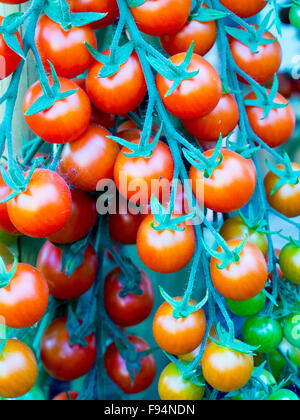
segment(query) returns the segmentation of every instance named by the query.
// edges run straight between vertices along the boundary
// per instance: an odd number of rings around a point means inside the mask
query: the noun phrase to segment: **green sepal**
[[[219,10],[208,8],[199,7],[197,12],[191,14],[189,18],[189,21],[196,20],[200,22],[206,22],[218,20],[226,17],[230,15],[228,12],[224,12]]]
[[[69,342],[71,346],[79,345],[86,348],[88,344],[86,340],[86,336],[87,337],[95,331],[94,323],[84,322],[89,320],[83,320],[80,322],[77,315],[74,311],[71,304],[68,306],[67,329],[70,336]],[[89,308],[90,313],[95,314],[93,311],[93,308]],[[89,319],[93,318],[89,313]]]
[[[147,1],[145,0],[127,0],[127,3],[129,7],[138,7],[142,5]]]
[[[216,344],[217,345],[222,347],[226,347],[232,350],[237,352],[254,356],[256,355],[255,351],[256,351],[260,348],[258,347],[254,347],[247,344],[243,342],[235,340],[236,339],[232,340],[231,334],[226,331],[221,325],[219,322],[216,327],[217,335],[219,339],[220,340],[217,340],[213,337],[209,336],[210,340]]]

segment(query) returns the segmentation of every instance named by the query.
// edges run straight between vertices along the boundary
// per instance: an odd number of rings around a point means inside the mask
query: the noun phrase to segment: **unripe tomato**
[[[255,297],[249,300],[239,302],[226,299],[226,304],[230,311],[234,314],[238,316],[245,317],[247,317],[255,315],[263,309],[265,305],[266,301],[266,295],[262,292]]]
[[[178,368],[174,363],[170,363],[163,371],[160,377],[158,386],[158,390],[161,400],[177,400],[190,401],[188,400],[198,401],[202,400],[205,392],[205,386],[199,386],[188,380],[184,380],[182,374]]]
[[[86,348],[78,344],[73,346],[69,343],[70,337],[66,327],[67,318],[59,318],[49,325],[42,337],[40,351],[41,360],[46,371],[54,378],[63,381],[72,381],[79,378],[87,373],[94,365],[96,358],[96,339],[95,334],[92,334],[86,338]]]
[[[119,352],[115,343],[111,343],[106,350],[104,357],[104,363],[107,374],[114,383],[126,394],[136,394],[141,392],[150,387],[154,380],[156,375],[156,363],[153,354],[143,357],[140,361],[141,368],[136,375],[133,381],[131,379],[126,365],[126,361],[124,360]],[[137,353],[144,352],[150,349],[150,348],[147,342],[141,338],[134,336],[127,336],[128,340],[133,344]]]
[[[268,395],[267,390],[272,389],[274,389],[277,385],[277,383],[273,375],[268,371],[264,369],[261,373],[258,378],[261,384],[261,386],[258,391],[257,389],[253,397],[253,400],[263,400]],[[236,395],[231,399],[234,400],[241,401],[249,399],[247,395],[247,394],[242,391],[240,395]],[[265,390],[262,384],[262,383],[266,386]],[[256,368],[255,367],[254,372],[258,369]]]
[[[9,234],[13,235],[17,235],[19,233],[15,226],[13,224],[10,218],[8,213],[7,202],[3,202],[5,203],[0,203],[0,229],[6,233]],[[6,184],[3,179],[3,178],[0,172],[0,201],[1,201],[10,196],[10,189]]]
[[[250,0],[246,1],[236,0],[220,0],[220,3],[224,5],[227,8],[240,17],[245,18],[247,18],[257,14],[258,13],[267,5],[268,1],[266,0]]]
[[[91,116],[91,105],[87,94],[72,81],[63,78],[59,78],[60,86],[60,92],[64,92],[78,90],[74,94],[63,99],[56,101],[52,107],[33,115],[25,115],[26,122],[31,130],[45,141],[51,143],[57,143],[64,144],[75,140],[85,132],[90,122]],[[24,115],[29,109],[43,94],[42,88],[40,82],[37,82],[29,88],[24,98],[23,109]],[[50,86],[54,85],[51,76],[49,79]]]
[[[243,327],[243,335],[246,342],[250,345],[254,347],[259,347],[257,351],[264,353],[269,353],[275,351],[281,343],[283,336],[283,332],[281,326],[279,322],[275,320],[270,318],[262,317],[256,316],[258,317],[253,317],[246,320]]]
[[[296,5],[293,5],[290,10],[289,14],[289,18],[290,22],[295,28],[300,29],[300,7]]]
[[[197,75],[187,80],[184,80],[176,90],[168,96],[166,96],[170,88],[173,86],[174,80],[169,80],[160,74],[157,74],[156,83],[158,91],[166,108],[172,114],[181,119],[189,119],[200,118],[210,113],[217,105],[221,97],[222,91],[222,85],[219,75],[209,62],[199,55],[193,54],[187,71],[192,72],[199,71]],[[187,53],[181,53],[173,56],[169,59],[174,65],[179,66],[185,59]]]
[[[10,48],[6,43],[4,39],[3,34],[0,34],[0,58],[1,56],[0,80],[3,80],[15,71],[21,61],[21,57]],[[23,44],[22,39],[18,30],[15,35],[20,45],[21,49],[23,49]],[[3,23],[4,17],[0,16],[0,26]]]
[[[202,361],[202,365],[204,377],[208,384],[217,390],[226,393],[235,391],[241,388],[247,384],[253,372],[254,365],[254,361],[252,356],[235,351],[228,348],[220,346],[214,343],[211,343],[204,352]]]
[[[93,284],[96,278],[97,269],[98,265],[96,253],[92,245],[89,245],[84,254],[84,259],[81,265],[73,272],[71,276],[67,276],[66,272],[62,270],[62,250],[54,246],[51,242],[47,241],[40,250],[38,257],[37,266],[38,268],[44,276],[49,286],[50,294],[54,297],[58,299],[66,300],[78,298],[89,290]]]
[[[88,12],[101,13],[106,13],[107,15],[102,19],[91,24],[94,29],[100,29],[110,25],[116,20],[119,15],[119,10],[117,0],[68,0],[70,7],[71,12],[76,13],[84,13]]]
[[[0,397],[5,398],[18,398],[24,395],[32,389],[35,384],[38,374],[38,368],[36,359],[33,353],[29,347],[18,340],[8,339],[0,355]]]
[[[64,401],[73,400],[77,400],[79,394],[77,392],[71,391],[67,391],[69,392],[64,392],[59,394],[54,398],[52,399],[55,401]]]
[[[280,389],[267,398],[267,400],[280,401],[294,401],[299,400],[298,396],[293,392],[289,390],[285,389]]]
[[[295,313],[297,314],[291,314],[287,319],[285,323],[284,330],[284,335],[288,342],[293,346],[299,349],[300,349],[300,313]]]
[[[288,243],[282,250],[280,253],[279,260],[280,267],[285,277],[286,278],[293,283],[300,284],[300,247],[292,243]]]

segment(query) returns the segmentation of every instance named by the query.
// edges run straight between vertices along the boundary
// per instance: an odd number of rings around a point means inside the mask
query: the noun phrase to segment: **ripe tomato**
[[[70,338],[66,325],[67,319],[63,317],[56,320],[51,324],[48,327],[44,333],[41,342],[41,347],[40,352],[41,360],[46,371],[54,378],[63,381],[72,381],[86,374],[94,365],[96,358],[96,341],[95,334],[92,334],[86,338],[86,348],[79,345],[71,346],[69,342]]]
[[[259,347],[258,351],[262,353],[267,353],[275,351],[281,343],[283,336],[283,332],[280,323],[274,319],[262,317],[256,316],[258,317],[253,317],[246,320],[243,327],[243,335],[246,342],[250,345],[255,347]]]
[[[220,3],[233,12],[237,15],[243,18],[247,18],[257,14],[258,13],[267,5],[268,1],[266,0],[248,0],[247,2],[238,0],[220,0]]]
[[[92,23],[92,27],[95,29],[103,28],[110,25],[116,20],[119,15],[119,10],[117,0],[68,0],[70,7],[71,12],[76,13],[94,12],[95,13],[107,13],[107,15],[102,19],[98,21]]]
[[[248,119],[251,126],[256,135],[264,141],[269,146],[273,148],[279,146],[289,140],[295,128],[295,123],[296,121],[294,112],[291,106],[284,97],[277,93],[275,100],[275,103],[280,104],[288,104],[286,107],[277,109],[272,109],[266,118],[264,118],[264,112],[262,108],[255,106],[248,106],[246,107]],[[256,93],[252,92],[244,100],[253,100],[257,99]]]
[[[279,179],[277,175],[270,171],[266,176],[264,182],[267,198],[269,203],[275,210],[284,215],[290,218],[296,217],[300,215],[300,183],[295,185],[289,184],[285,184],[280,187],[275,193],[271,195],[272,192]],[[300,170],[300,165],[296,163],[292,163],[293,170],[298,171]],[[285,168],[281,164],[276,166],[277,168],[282,170]]]
[[[167,302],[164,302],[157,311],[153,323],[153,332],[155,340],[162,350],[175,355],[184,355],[193,351],[202,343],[206,329],[206,318],[203,309],[197,311],[192,313],[185,318],[181,318],[177,319],[173,317],[174,308]],[[191,300],[189,304],[195,304],[197,303]],[[179,301],[183,299],[179,297],[175,299]]]
[[[79,394],[77,392],[71,391],[67,391],[69,392],[65,392],[61,393],[54,398],[53,399],[53,400],[60,401],[77,400]]]
[[[165,274],[177,272],[185,267],[191,260],[195,251],[196,241],[195,232],[193,226],[183,223],[179,225],[185,229],[182,231],[177,231],[166,229],[162,231],[157,231],[152,227],[152,223],[156,224],[153,216],[149,215],[144,220],[140,226],[137,237],[137,251],[142,261],[147,267],[156,272]]]
[[[300,349],[300,314],[298,311],[298,313],[290,315],[285,322],[284,331],[284,335],[288,342],[293,346],[299,349]]]
[[[231,263],[227,268],[223,269],[217,268],[223,263],[214,257],[211,259],[211,268],[210,268],[212,280],[215,287],[221,295],[228,299],[236,301],[243,301],[251,299],[257,296],[264,288],[268,279],[268,273],[267,264],[263,255],[259,249],[251,243],[247,242],[240,255],[240,260],[235,263]],[[242,242],[237,240],[227,241],[227,243],[230,249],[234,249]],[[220,247],[217,251],[221,251]]]
[[[12,222],[20,232],[28,236],[43,238],[51,235],[59,231],[67,222],[71,213],[72,203],[70,190],[64,180],[58,174],[46,169],[36,169],[33,174],[27,189],[8,202],[8,210],[9,216]]]
[[[145,205],[150,202],[151,197],[154,193],[159,198],[166,182],[168,191],[169,191],[174,172],[174,163],[171,151],[167,145],[159,141],[150,157],[141,157],[137,158],[124,155],[130,152],[129,148],[123,147],[116,160],[114,168],[114,178],[117,188],[122,196],[127,199],[135,199],[138,194],[140,198],[136,203]],[[139,141],[134,141],[137,145]]]
[[[160,41],[163,48],[170,56],[183,52],[187,52],[193,41],[195,42],[194,52],[202,56],[206,54],[211,49],[215,43],[217,34],[217,29],[216,22],[214,21],[201,22],[194,19],[190,21],[187,21],[183,27],[177,32],[168,33],[160,37]],[[202,8],[208,8],[208,5],[202,4]]]
[[[93,64],[94,60],[84,43],[88,43],[97,49],[97,43],[96,36],[91,26],[72,27],[70,30],[65,31],[60,24],[53,21],[45,14],[39,18],[36,29],[35,36],[35,41],[45,69],[50,74],[51,72],[48,60],[53,64],[58,75],[67,78],[71,78],[83,73]]]
[[[156,0],[152,1],[146,0],[145,3],[137,7],[131,7],[130,10],[134,18],[139,29],[146,34],[154,36],[159,36],[175,32],[182,28],[188,19],[191,9],[191,0]]]
[[[114,165],[116,159],[119,152],[119,145],[107,137],[111,135],[108,130],[95,124],[91,124],[86,132],[74,142],[65,145],[57,169],[58,173],[67,181],[69,185],[84,191],[95,191],[99,181],[112,178]]]
[[[235,38],[229,37],[230,46],[233,57],[238,67],[259,83],[264,83],[271,79],[278,70],[281,64],[282,54],[281,46],[277,40],[273,43],[265,45],[259,45],[256,53],[251,52],[250,48]],[[264,32],[263,39],[273,40],[276,38],[269,32]]]
[[[142,291],[142,295],[138,295],[131,293],[126,296],[122,297],[121,293],[124,286],[121,282],[120,278],[121,268],[117,267],[109,273],[105,278],[104,291],[105,310],[114,323],[121,327],[128,327],[140,324],[142,322],[150,316],[154,303],[154,294],[152,282],[148,276],[144,271],[141,271],[141,282],[139,287]]]
[[[183,124],[186,130],[199,141],[218,141],[221,134],[223,138],[228,136],[236,127],[239,120],[239,111],[237,103],[233,95],[229,94],[223,94],[216,108],[210,113],[202,118],[187,120],[183,120]]]
[[[270,400],[277,401],[294,401],[299,400],[298,396],[293,392],[287,389],[280,389],[268,397],[267,400],[272,401]]]
[[[66,300],[78,298],[89,290],[93,284],[95,280],[98,266],[96,253],[91,244],[84,253],[84,262],[75,270],[71,276],[66,275],[65,271],[62,272],[62,250],[54,246],[51,242],[47,241],[40,250],[38,257],[37,266],[47,281],[51,295],[58,299]]]
[[[178,358],[180,360],[186,361],[190,361],[190,362],[194,361],[197,356],[198,356],[201,349],[202,343],[195,349],[195,350],[191,352],[184,355],[179,355]],[[212,342],[210,338],[211,337],[217,340],[218,340],[218,335],[214,326],[212,326],[209,332],[209,336],[206,341],[205,345],[205,349],[206,349],[208,345]],[[199,364],[201,367],[201,360]]]
[[[3,80],[15,71],[21,61],[21,57],[10,48],[9,48],[4,39],[3,34],[0,34],[0,51],[1,63],[0,80]],[[23,44],[22,39],[18,30],[15,35],[20,45],[21,49],[23,49]],[[5,18],[0,16],[0,26]]]
[[[198,401],[202,400],[205,392],[205,386],[199,386],[188,380],[184,380],[182,374],[178,368],[174,363],[170,363],[163,371],[160,377],[158,386],[158,390],[161,400],[181,400],[186,401],[191,400]]]
[[[157,89],[165,106],[170,113],[181,119],[190,119],[203,117],[211,112],[217,105],[221,97],[222,91],[222,86],[220,78],[218,74],[211,64],[207,62],[204,58],[194,53],[187,71],[191,72],[198,71],[200,72],[192,78],[183,81],[177,89],[171,95],[165,96],[175,81],[167,79],[158,73],[156,80]],[[171,57],[170,60],[174,65],[181,65],[186,56],[186,53],[181,53]]]
[[[87,94],[72,81],[63,78],[59,78],[61,88],[60,92],[72,91],[77,89],[77,92],[66,98],[56,101],[54,105],[50,108],[33,115],[25,116],[26,122],[31,130],[45,141],[51,143],[59,143],[63,144],[73,141],[85,132],[89,124],[91,117],[91,105]],[[29,88],[24,98],[23,109],[24,115],[34,102],[44,94],[39,81]],[[50,85],[53,86],[53,79],[49,78]]]
[[[211,343],[204,352],[202,361],[202,365],[204,377],[208,384],[217,390],[226,393],[235,391],[245,386],[251,377],[254,366],[254,361],[252,356],[237,352],[226,347],[220,346],[214,343]]]
[[[8,4],[19,4],[27,2],[29,0],[1,0],[1,3]]]
[[[27,264],[19,263],[15,274],[7,287],[0,289],[0,315],[3,319],[6,326],[10,328],[27,328],[35,324],[42,318],[46,311],[49,299],[49,290],[46,281],[40,272],[35,268]],[[13,268],[10,265],[8,269]]]
[[[247,317],[255,315],[263,309],[265,305],[266,301],[266,295],[262,292],[255,297],[249,300],[241,301],[241,302],[229,300],[230,299],[226,299],[226,304],[232,313],[238,316],[245,317]]]
[[[126,214],[122,214],[118,213],[114,214],[109,214],[108,222],[109,226],[109,232],[112,239],[117,242],[126,245],[132,245],[136,244],[138,230],[144,218],[142,214],[132,214],[129,212]]]
[[[268,239],[266,234],[253,230],[249,229],[245,223],[240,216],[235,216],[225,221],[220,230],[221,236],[227,241],[235,239],[236,240],[243,240],[248,235],[248,241],[259,248],[264,255],[267,255],[268,251]]]
[[[13,339],[8,339],[0,355],[0,397],[5,398],[17,398],[23,396],[32,389],[35,384],[38,374],[38,368],[35,356],[29,347],[20,341]]]
[[[221,151],[223,159],[220,165],[215,169],[209,178],[205,178],[203,172],[192,166],[189,175],[194,193],[197,199],[200,203],[204,202],[204,206],[217,212],[227,213],[236,211],[243,207],[251,198],[255,190],[257,178],[256,170],[252,160],[248,160],[231,150],[223,149]],[[204,151],[204,156],[208,158],[213,155],[214,150]]]
[[[140,105],[144,98],[147,90],[146,84],[142,68],[137,55],[134,51],[126,62],[121,65],[117,73],[108,77],[100,78],[99,74],[103,66],[101,62],[95,62],[91,67],[87,75],[86,84],[88,94],[93,104],[102,111],[111,114],[115,114],[122,115],[134,110]],[[110,51],[108,50],[101,53],[110,57]]]
[[[285,278],[286,278],[293,283],[300,284],[300,247],[292,243],[288,243],[282,250],[279,257],[279,261],[280,267],[283,273]]]
[[[116,343],[111,343],[106,350],[104,357],[105,368],[108,376],[125,394],[136,394],[141,392],[150,387],[154,380],[156,375],[156,363],[153,354],[148,355],[140,360],[141,367],[132,383],[125,361],[120,354],[115,344]],[[141,338],[134,336],[127,336],[128,340],[133,344],[138,353],[147,351],[150,348],[147,342]]]
[[[60,244],[65,244],[75,242],[81,239],[87,235],[94,225],[97,218],[96,204],[95,200],[92,196],[78,190],[71,190],[72,202],[72,207],[71,214],[67,222],[63,228],[59,231],[48,238],[52,242]]]
[[[0,226],[1,230],[8,234],[17,235],[19,233],[16,228],[12,223],[8,214],[7,203],[0,203]],[[10,189],[5,183],[1,174],[0,172],[0,201],[6,198],[10,195]]]

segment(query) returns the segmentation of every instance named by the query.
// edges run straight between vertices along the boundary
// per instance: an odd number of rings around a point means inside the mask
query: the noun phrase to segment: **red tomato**
[[[112,239],[117,242],[126,245],[132,245],[136,244],[137,238],[137,234],[139,227],[143,220],[143,215],[139,214],[132,214],[128,212],[127,214],[122,214],[118,213],[114,214],[109,214],[108,222],[109,224],[109,232]]]
[[[72,207],[71,193],[66,183],[58,174],[46,169],[36,169],[33,174],[26,190],[11,200],[7,204],[9,216],[12,222],[20,232],[28,236],[42,238],[47,237],[59,231],[67,222],[70,216]]]
[[[78,190],[71,190],[72,202],[72,207],[71,214],[67,222],[63,228],[59,231],[48,238],[52,242],[60,244],[65,244],[75,242],[85,237],[90,231],[93,227],[97,218],[96,204],[95,200],[92,196]]]
[[[296,119],[294,112],[291,106],[285,98],[279,94],[276,94],[275,103],[280,104],[286,104],[286,107],[277,109],[272,109],[266,118],[264,118],[264,112],[263,108],[256,106],[248,106],[246,107],[248,119],[251,126],[256,135],[264,141],[269,146],[273,148],[281,145],[289,140],[295,128]],[[256,100],[258,96],[252,91],[244,100]]]
[[[48,60],[53,64],[58,75],[67,78],[72,78],[85,72],[92,64],[94,60],[85,45],[86,42],[97,50],[97,42],[95,34],[91,26],[73,27],[69,30],[65,31],[60,24],[53,21],[45,14],[39,18],[36,29],[35,36],[35,41],[40,55],[42,59],[45,70],[50,74],[51,72]]]
[[[258,13],[267,5],[268,1],[266,0],[250,0],[246,1],[236,0],[220,0],[220,3],[233,12],[237,15],[243,18],[247,18],[257,14]]]
[[[175,355],[185,355],[192,352],[202,343],[205,333],[207,324],[205,314],[202,309],[192,313],[185,318],[181,318],[177,319],[173,317],[174,308],[167,302],[164,302],[157,311],[153,323],[153,332],[155,340],[162,350]],[[194,305],[197,303],[191,300],[189,305]],[[183,298],[179,297],[174,300],[180,301]]]
[[[131,120],[128,120],[126,121],[120,125],[119,126],[117,132],[119,134],[124,131],[126,131],[132,129],[137,129],[137,126],[135,122]]]
[[[20,341],[13,339],[8,339],[1,353],[0,360],[0,397],[9,399],[18,398],[24,395],[32,389],[37,379],[38,373],[38,368],[36,359],[33,353],[29,347]]]
[[[249,242],[248,241],[240,254],[240,258],[238,262],[230,264],[227,268],[223,269],[217,268],[223,263],[214,257],[212,259],[210,269],[212,281],[215,287],[221,295],[228,299],[235,301],[242,301],[249,300],[257,296],[264,288],[268,279],[268,269],[266,261],[261,251],[256,246]],[[233,240],[226,242],[232,250],[236,248],[242,242],[239,240]],[[220,247],[217,251],[221,251]]]
[[[203,56],[212,48],[215,43],[217,35],[217,29],[216,22],[214,21],[201,22],[194,19],[190,21],[187,21],[183,27],[177,32],[169,33],[160,37],[161,44],[163,48],[169,55],[173,55],[184,52],[187,52],[193,42],[195,43],[194,52],[195,53]],[[203,8],[208,8],[205,4],[201,4]]]
[[[100,78],[99,74],[104,64],[96,61],[89,70],[86,81],[87,91],[90,98],[93,104],[102,111],[109,114],[115,114],[122,115],[134,110],[140,105],[144,98],[147,90],[146,84],[142,68],[137,55],[134,51],[127,61],[121,65],[119,71],[115,74],[108,77]],[[108,50],[103,52],[104,55],[109,56],[111,51]]]
[[[117,267],[109,273],[105,278],[104,291],[105,308],[107,313],[114,323],[122,327],[128,327],[140,324],[142,322],[150,315],[154,304],[154,293],[152,283],[147,274],[143,271],[141,271],[141,282],[139,287],[142,291],[142,295],[138,295],[131,293],[124,297],[120,295],[124,287],[121,282],[120,278],[121,268]]]
[[[143,263],[152,270],[159,273],[174,273],[184,268],[191,260],[194,254],[196,243],[195,232],[193,227],[184,223],[179,225],[185,229],[182,231],[176,231],[167,229],[162,231],[157,231],[152,227],[152,223],[156,224],[153,216],[149,215],[143,221],[138,231],[137,242],[137,247],[138,253]]]
[[[112,114],[108,114],[101,111],[95,107],[93,105],[92,109],[91,124],[96,124],[102,126],[106,128],[113,129],[115,124],[116,118],[116,116]]]
[[[106,350],[104,357],[104,363],[107,374],[114,383],[126,394],[136,394],[141,392],[150,387],[154,380],[156,375],[156,365],[153,353],[141,359],[141,367],[132,383],[125,361],[120,354],[115,344],[116,343],[111,343]],[[133,344],[138,353],[146,351],[150,348],[147,342],[141,338],[134,336],[127,336],[128,340]]]
[[[42,247],[38,256],[37,267],[44,276],[47,281],[51,295],[58,299],[67,300],[78,298],[89,290],[96,279],[97,267],[98,266],[96,253],[91,244],[84,253],[84,262],[75,270],[71,276],[66,275],[65,271],[62,272],[62,250],[54,246],[51,242],[47,241]]]
[[[223,138],[228,136],[236,127],[239,121],[239,109],[236,101],[233,95],[229,94],[223,94],[216,108],[210,113],[202,118],[187,120],[183,120],[183,124],[186,130],[199,141],[218,141],[221,134]]]
[[[54,378],[63,381],[72,381],[79,378],[87,373],[94,365],[96,358],[96,339],[95,334],[92,334],[86,338],[86,348],[78,345],[71,346],[69,342],[70,338],[66,325],[67,319],[62,317],[50,324],[44,333],[41,342],[41,347],[40,352],[41,360],[46,371]]]
[[[61,88],[60,92],[72,91],[77,89],[77,92],[72,95],[58,101],[50,108],[30,116],[25,116],[26,123],[33,132],[44,140],[50,143],[59,143],[63,144],[73,141],[85,132],[89,124],[91,117],[91,105],[88,97],[84,91],[77,86],[73,81],[62,78],[59,78]],[[36,102],[43,94],[40,82],[36,82],[29,89],[25,95],[23,106],[24,115],[34,102]],[[49,78],[50,85],[53,85],[53,79]]]
[[[1,57],[0,66],[0,80],[3,80],[15,71],[21,61],[21,57],[17,54],[10,48],[9,48],[4,39],[3,34],[0,34],[0,59]],[[15,34],[15,35],[20,45],[21,49],[23,49],[23,44],[22,39],[18,31]],[[0,26],[3,23],[4,17],[0,16]]]
[[[192,185],[193,191],[198,201],[208,208],[217,212],[228,213],[238,210],[248,203],[254,193],[257,179],[257,174],[253,162],[230,150],[222,149],[223,160],[219,166],[215,169],[209,178],[205,178],[203,172],[192,166],[190,172],[190,178]],[[208,150],[203,155],[208,158],[212,156],[214,150]]]
[[[278,70],[281,64],[282,56],[281,46],[277,40],[273,43],[265,45],[259,45],[257,49],[258,53],[253,53],[248,46],[244,44],[240,41],[232,37],[229,37],[230,46],[233,57],[238,67],[259,83],[263,83],[271,79]],[[276,38],[271,33],[265,32],[263,36],[264,39],[272,40]]]
[[[7,203],[0,203],[0,229],[6,233],[14,235],[16,235],[19,233],[16,228],[12,223],[8,214],[8,212]],[[10,195],[10,189],[5,183],[1,174],[0,172],[0,201],[6,198]]]
[[[217,105],[221,97],[222,91],[222,86],[220,78],[215,69],[202,57],[194,53],[187,71],[190,72],[199,71],[199,74],[188,80],[184,80],[176,90],[170,95],[166,97],[167,93],[175,81],[167,79],[158,73],[156,80],[157,88],[164,104],[168,111],[177,117],[183,119],[190,119],[203,117],[211,112]],[[187,53],[180,53],[170,58],[170,61],[177,66],[183,63]]]
[[[95,29],[103,28],[110,25],[116,20],[119,15],[119,10],[117,0],[68,0],[70,7],[71,12],[80,13],[90,12],[99,13],[107,13],[107,15],[102,19],[98,21],[92,23],[92,27]]]
[[[4,321],[5,325],[10,328],[27,328],[35,324],[42,318],[46,311],[48,305],[49,295],[49,291],[46,280],[37,269],[27,264],[19,263],[15,274],[7,287],[0,289],[0,317],[2,318],[1,323]],[[7,268],[10,270],[12,265]]]
[[[107,137],[111,135],[108,130],[102,127],[92,124],[84,134],[76,141],[68,144],[64,147],[57,170],[71,186],[84,191],[95,191],[99,181],[107,179],[112,179],[113,175],[113,170],[115,161],[119,152],[119,147],[117,143]]]
[[[77,392],[69,391],[67,392],[65,392],[61,393],[54,398],[53,399],[53,400],[60,401],[77,400],[79,394]]]

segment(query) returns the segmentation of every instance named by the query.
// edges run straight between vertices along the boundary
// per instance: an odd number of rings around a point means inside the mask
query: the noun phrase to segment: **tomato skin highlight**
[[[281,389],[271,395],[267,400],[272,401],[270,400],[277,401],[285,401],[283,400],[290,401],[299,401],[299,397],[293,392],[289,390],[285,389]]]
[[[202,342],[205,334],[207,323],[205,314],[202,309],[190,314],[187,318],[175,319],[173,315],[174,310],[168,302],[164,302],[157,311],[153,323],[153,334],[156,341],[160,348],[165,351],[174,355],[185,355],[195,350]],[[179,301],[183,299],[179,297],[174,299]],[[197,303],[191,300],[190,304],[195,304]]]
[[[292,243],[289,243],[281,250],[279,258],[279,262],[281,270],[285,278],[286,278],[293,283],[299,285],[300,283],[300,247]]]
[[[71,12],[76,13],[86,12],[103,13],[108,13],[104,18],[94,22],[90,25],[95,29],[100,29],[108,26],[114,22],[118,18],[119,14],[119,10],[117,0],[68,0],[70,7]]]
[[[279,322],[275,320],[257,316],[258,317],[253,317],[246,320],[243,327],[243,335],[246,342],[252,346],[256,347],[260,346],[257,352],[268,353],[275,351],[281,343],[283,336],[283,332],[281,326]]]
[[[24,395],[32,389],[36,382],[38,374],[38,368],[36,359],[31,349],[19,340],[12,339],[8,339],[0,356],[0,397],[5,398],[18,398]]]
[[[247,18],[255,15],[261,11],[267,4],[267,0],[248,0],[247,2],[238,0],[220,0],[220,3],[228,9],[235,13],[237,15],[242,18]]]
[[[130,394],[130,395],[139,393],[150,387],[154,380],[156,375],[156,365],[153,353],[141,359],[141,368],[132,384],[125,360],[121,356],[115,344],[116,343],[111,343],[106,350],[104,357],[104,363],[107,374],[114,383],[126,394]],[[143,352],[149,350],[150,348],[147,342],[141,338],[134,336],[127,336],[128,340],[133,344],[137,352]]]
[[[87,373],[94,365],[96,358],[96,341],[95,334],[92,334],[86,338],[87,347],[83,347],[79,345],[71,346],[69,342],[70,337],[66,327],[67,319],[63,317],[57,319],[49,325],[45,331],[41,340],[40,350],[41,360],[46,371],[54,378],[63,381],[72,381],[79,378]]]
[[[23,110],[26,122],[29,127],[34,133],[45,141],[51,143],[64,144],[75,140],[85,132],[89,124],[91,117],[91,105],[87,94],[74,83],[70,80],[59,77],[59,81],[61,87],[60,92],[64,92],[68,91],[77,90],[77,92],[68,97],[55,102],[55,104],[50,108],[33,115],[25,115],[29,109],[43,94],[40,82],[37,82],[29,88],[25,95],[23,105]],[[51,76],[49,79],[50,86],[54,85]]]
[[[128,327],[140,324],[142,322],[147,318],[148,318],[152,311],[154,303],[154,292],[152,283],[147,274],[143,271],[141,271],[141,282],[139,286],[143,293],[139,296],[131,293],[124,297],[119,296],[124,286],[123,286],[120,280],[120,275],[121,271],[120,267],[116,267],[106,276],[104,286],[104,299],[106,312],[112,321],[120,327]]]
[[[4,39],[3,34],[0,34],[0,56],[2,60],[1,65],[0,80],[4,79],[13,73],[21,62],[21,57],[10,48],[6,43]],[[20,45],[21,49],[23,49],[23,44],[22,39],[18,30],[15,35]],[[0,26],[3,23],[4,17],[0,16]]]

